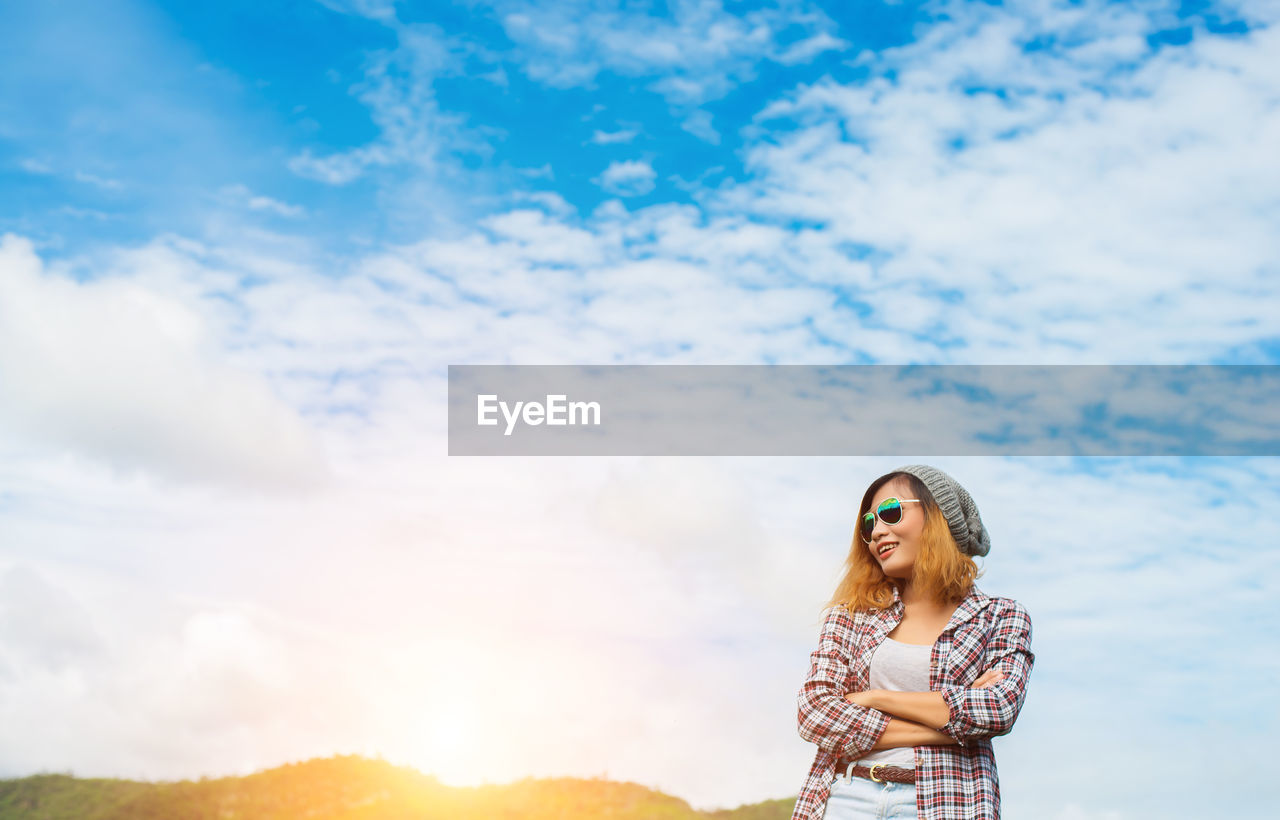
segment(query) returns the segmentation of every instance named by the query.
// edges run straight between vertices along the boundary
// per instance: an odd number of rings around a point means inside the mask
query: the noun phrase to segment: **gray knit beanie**
[[[907,473],[919,479],[929,491],[948,522],[949,528],[961,552],[973,556],[985,556],[990,550],[990,536],[982,522],[976,505],[969,493],[952,477],[939,469],[925,465],[910,465],[897,468],[894,472]]]

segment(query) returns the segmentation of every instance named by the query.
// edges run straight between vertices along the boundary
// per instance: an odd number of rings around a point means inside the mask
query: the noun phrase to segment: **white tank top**
[[[929,679],[932,645],[920,645],[903,643],[887,637],[873,655],[870,666],[869,688],[897,691],[929,691]],[[903,747],[870,752],[860,758],[862,765],[882,764],[914,769],[914,752],[912,747]]]

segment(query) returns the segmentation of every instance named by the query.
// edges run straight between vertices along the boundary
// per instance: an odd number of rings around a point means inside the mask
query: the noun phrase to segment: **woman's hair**
[[[854,537],[845,565],[845,571],[829,605],[844,605],[850,610],[887,608],[893,602],[893,587],[900,582],[886,576],[861,537],[861,522],[879,489],[894,479],[903,479],[910,488],[911,496],[921,501],[920,505],[925,517],[920,540],[920,550],[913,568],[912,581],[916,588],[937,601],[958,602],[968,594],[980,572],[973,558],[961,552],[956,544],[944,515],[923,483],[912,474],[898,472],[885,475],[873,482],[864,494],[856,521]]]

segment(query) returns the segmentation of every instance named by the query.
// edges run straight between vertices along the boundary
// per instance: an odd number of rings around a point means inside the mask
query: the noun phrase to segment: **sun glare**
[[[406,733],[399,744],[405,757],[403,762],[452,786],[471,786],[494,780],[496,773],[492,771],[492,755],[482,749],[483,738],[492,737],[495,727],[489,726],[485,711],[473,702],[473,695],[455,687],[449,687],[449,691],[435,691],[428,699],[415,720],[405,722],[402,727]]]

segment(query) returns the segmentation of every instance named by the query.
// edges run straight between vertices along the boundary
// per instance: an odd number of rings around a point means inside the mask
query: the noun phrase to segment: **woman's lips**
[[[882,551],[877,551],[877,558],[882,561],[894,551],[898,545],[896,543],[889,545]]]

